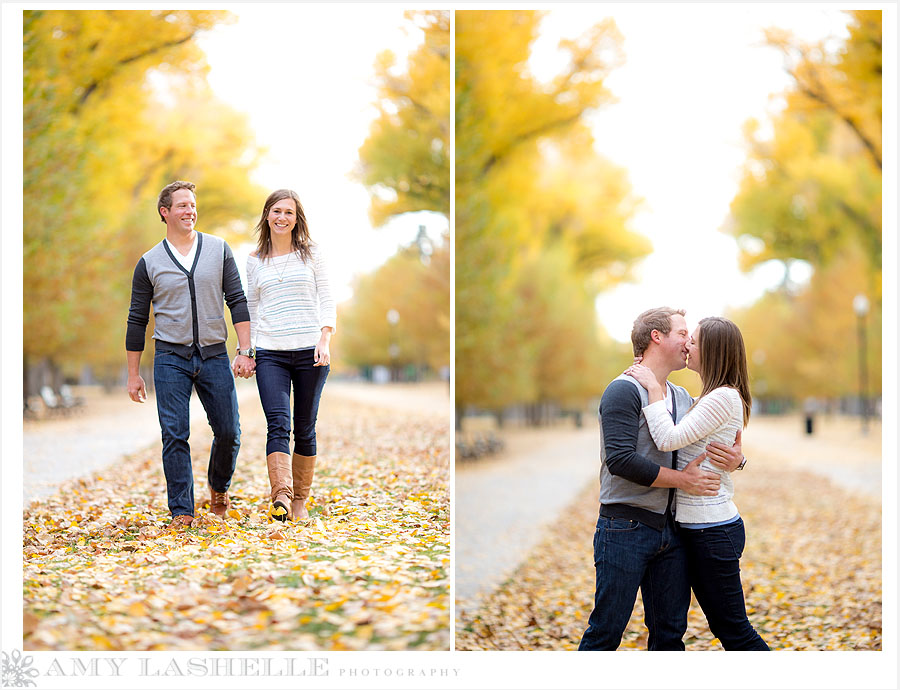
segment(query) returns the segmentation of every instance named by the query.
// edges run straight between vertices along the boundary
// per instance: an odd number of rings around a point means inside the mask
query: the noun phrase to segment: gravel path
[[[117,393],[105,394],[97,390],[84,391],[86,404],[84,409],[65,418],[25,422],[23,437],[24,462],[23,473],[23,498],[25,506],[36,498],[49,496],[66,480],[87,475],[111,465],[124,456],[137,452],[161,440],[155,397],[152,393],[144,404],[132,403],[123,390]],[[191,400],[191,425],[206,424],[205,413],[195,392]],[[258,395],[255,386],[242,383],[238,387],[239,404],[243,405]]]
[[[555,428],[536,430],[512,430],[503,434],[507,446],[505,452],[496,458],[463,465],[457,464],[455,486],[455,594],[458,609],[476,605],[478,595],[493,590],[517,567],[524,556],[539,542],[544,528],[555,519],[584,487],[597,480],[599,468],[599,437],[596,429]]]

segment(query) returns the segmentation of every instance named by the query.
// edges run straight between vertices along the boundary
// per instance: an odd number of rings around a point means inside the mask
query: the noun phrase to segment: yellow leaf
[[[129,615],[135,617],[139,617],[146,616],[148,612],[146,606],[141,602],[134,602],[129,606],[128,611]]]

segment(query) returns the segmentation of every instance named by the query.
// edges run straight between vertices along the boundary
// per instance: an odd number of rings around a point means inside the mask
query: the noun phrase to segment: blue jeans
[[[236,392],[228,355],[224,353],[203,360],[197,351],[189,360],[159,347],[154,356],[154,382],[163,443],[162,458],[167,487],[168,506],[173,516],[194,514],[193,476],[189,443],[190,427],[189,405],[192,389],[195,388],[205,411],[214,436],[211,448],[208,469],[209,486],[220,493],[228,490],[233,475],[240,446],[240,428]]]
[[[748,650],[769,651],[768,647],[750,623],[747,617],[740,575],[739,561],[745,544],[745,531],[743,522],[740,518],[734,522],[710,528],[679,530],[688,553],[688,568],[691,587],[706,617],[712,634],[719,639],[725,650]]]
[[[267,436],[266,455],[276,452],[290,454],[291,411],[290,406],[291,389],[293,386],[294,402],[293,416],[294,434],[294,454],[314,457],[317,453],[316,436],[316,421],[320,397],[331,366],[314,366],[314,347],[296,350],[276,350],[258,349],[256,353],[256,380],[261,402],[267,421]]]
[[[649,631],[648,649],[653,650],[684,650],[683,636],[687,627],[687,613],[691,602],[685,550],[671,519],[661,531],[634,520],[599,516],[593,542],[596,579],[594,606],[578,650],[617,650],[632,613],[639,587],[642,594],[645,623]]]

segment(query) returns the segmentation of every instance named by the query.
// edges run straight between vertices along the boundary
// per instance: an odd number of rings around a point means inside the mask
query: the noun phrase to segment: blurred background
[[[125,380],[124,336],[133,269],[141,255],[165,236],[155,208],[158,191],[171,180],[188,179],[197,184],[198,230],[227,238],[243,277],[247,254],[255,248],[254,228],[267,195],[278,187],[296,189],[304,205],[313,238],[326,252],[338,301],[338,328],[333,344],[333,376],[376,381],[443,381],[446,393],[450,362],[449,185],[450,13],[439,11],[404,12],[387,6],[355,9],[351,19],[340,8],[289,6],[276,11],[247,7],[235,12],[204,10],[83,11],[33,10],[24,11],[24,376],[25,415],[36,419],[88,393],[72,387],[101,385],[118,390]],[[144,355],[141,371],[152,387],[152,357]]]
[[[748,353],[754,411],[742,441],[749,469],[736,475],[736,502],[747,525],[748,545],[741,564],[751,621],[773,647],[795,649],[880,649],[881,560],[882,158],[881,12],[794,5],[587,5],[543,11],[456,11],[455,361],[456,429],[455,522],[457,649],[575,649],[591,611],[594,577],[590,547],[598,507],[599,439],[596,410],[605,386],[632,362],[630,331],[636,315],[660,305],[685,309],[691,331],[703,316],[725,315],[741,327]],[[694,605],[686,641],[689,649],[720,649]],[[870,515],[877,529],[839,536],[826,526],[846,514]],[[646,634],[638,605],[622,646],[645,648]],[[700,377],[684,369],[670,378],[698,396]],[[845,595],[872,604],[857,608]]]
[[[198,230],[225,238],[232,248],[246,289],[245,267],[265,198],[276,188],[294,188],[303,203],[313,240],[321,246],[329,266],[338,315],[327,398],[376,405],[406,416],[415,411],[450,416],[450,252],[449,237],[451,50],[449,11],[404,11],[389,6],[357,7],[350,17],[339,7],[294,5],[274,10],[247,5],[234,12],[215,10],[24,10],[23,328],[24,494],[26,501],[52,492],[64,479],[85,474],[159,441],[153,390],[152,315],[141,369],[151,398],[146,406],[127,402],[124,342],[133,271],[141,255],[165,237],[155,206],[161,187],[181,178],[197,184]],[[242,414],[260,410],[255,380],[236,381]],[[195,394],[190,415],[206,432],[205,416]],[[237,345],[231,328],[228,349]]]
[[[737,322],[746,338],[757,413],[811,409],[877,418],[881,411],[881,13],[799,7],[655,8],[652,23],[641,8],[456,12],[456,430],[487,425],[545,425],[594,415],[601,390],[631,361],[630,332],[634,316],[655,305],[685,308],[691,329],[705,315],[726,315]],[[683,370],[672,379],[698,393],[697,377]]]

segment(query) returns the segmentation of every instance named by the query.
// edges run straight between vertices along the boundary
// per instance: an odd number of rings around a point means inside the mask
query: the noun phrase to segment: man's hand
[[[236,377],[249,378],[252,376],[255,369],[255,361],[254,359],[244,355],[236,355],[232,363],[232,369]]]
[[[127,382],[127,391],[131,400],[140,403],[145,402],[147,396],[145,382],[140,375],[129,375]]]
[[[737,433],[734,445],[730,447],[715,441],[706,446],[707,456],[711,463],[718,468],[728,472],[733,472],[740,464],[743,460],[741,441],[741,429]]]
[[[705,496],[713,496],[718,494],[720,483],[720,478],[717,474],[700,468],[699,464],[708,454],[702,453],[692,461],[680,472],[682,484],[679,488],[692,495]]]

